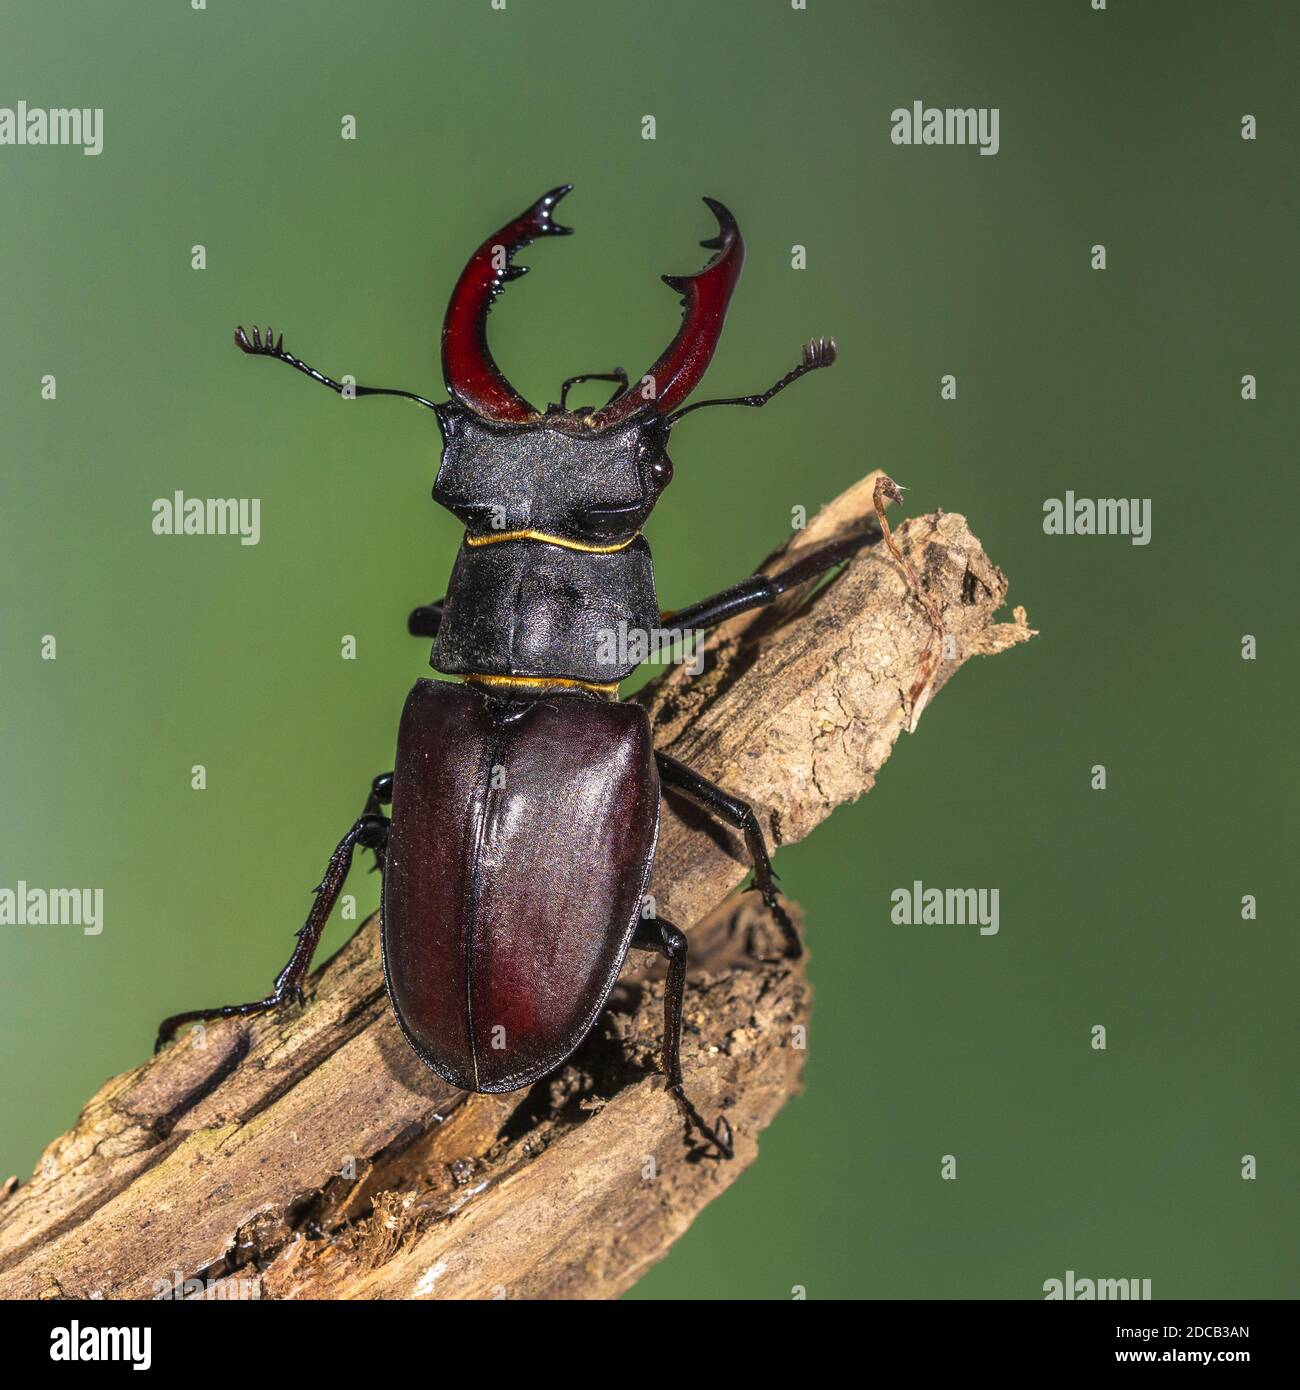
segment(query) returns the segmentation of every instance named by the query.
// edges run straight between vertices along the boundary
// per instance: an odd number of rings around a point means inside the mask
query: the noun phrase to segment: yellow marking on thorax
[[[572,678],[518,676],[506,676],[472,673],[461,677],[466,682],[471,682],[490,687],[512,688],[539,687],[579,688],[598,694],[616,697],[621,682],[598,683]]]
[[[603,545],[584,543],[533,530],[516,530],[479,536],[465,535],[465,544],[471,547],[479,547],[506,542],[526,540],[549,544],[583,553],[602,554],[614,553],[627,548],[641,535],[639,530],[625,540]]]

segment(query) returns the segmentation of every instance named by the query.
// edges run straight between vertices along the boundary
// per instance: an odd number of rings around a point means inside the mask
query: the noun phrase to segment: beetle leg
[[[728,793],[664,752],[655,751],[662,783],[681,792],[743,835],[753,865],[754,885],[785,938],[785,954],[788,959],[798,959],[804,950],[797,930],[782,904],[764,837],[756,815],[749,803]]]
[[[618,389],[609,403],[628,388],[629,380],[626,370],[617,366],[612,372],[584,374],[567,379],[563,382],[559,404],[562,411],[567,408],[567,394],[572,386],[589,381],[606,381],[618,383]]]
[[[787,569],[773,576],[754,575],[729,589],[677,611],[664,614],[661,620],[667,631],[693,632],[710,628],[741,613],[770,604],[783,594],[822,575],[832,568],[848,561],[864,546],[878,543],[881,538],[879,531],[872,529],[811,549]]]
[[[407,625],[410,636],[432,639],[437,637],[442,618],[445,599],[417,608],[410,613]]]
[[[378,817],[382,819],[381,807],[393,803],[393,772],[378,775],[373,779],[371,790],[362,817]],[[375,843],[361,842],[368,848],[372,849],[375,855],[375,863],[372,867],[372,872],[384,870],[387,841],[387,829],[388,823],[385,819],[382,836],[374,836]]]
[[[693,1130],[715,1147],[724,1159],[734,1158],[734,1134],[725,1116],[719,1116],[713,1127],[707,1125],[685,1093],[681,1064],[681,1036],[688,950],[687,938],[676,926],[664,919],[639,920],[632,942],[634,948],[656,952],[667,959],[668,971],[665,994],[664,1066],[670,1090],[685,1120],[687,1142]]]
[[[355,845],[373,848],[380,857],[387,840],[389,821],[376,810],[380,801],[391,800],[392,773],[375,779],[367,808],[342,839],[331,856],[321,881],[315,890],[316,897],[305,923],[298,933],[293,954],[277,977],[272,991],[262,999],[246,1003],[185,1012],[167,1018],[160,1024],[155,1045],[156,1052],[173,1036],[177,1028],[189,1022],[219,1018],[242,1017],[273,1010],[290,1001],[303,1002],[303,984],[324,927],[350,869]]]

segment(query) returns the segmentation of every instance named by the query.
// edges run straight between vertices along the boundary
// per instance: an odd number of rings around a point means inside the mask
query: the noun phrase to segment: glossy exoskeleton
[[[387,990],[402,1031],[423,1062],[457,1088],[491,1093],[524,1087],[559,1066],[587,1035],[609,996],[630,946],[660,952],[668,961],[664,1056],[669,1085],[691,1130],[726,1157],[732,1154],[731,1126],[705,1124],[684,1092],[679,1046],[688,941],[676,925],[643,912],[664,787],[677,789],[743,835],[759,890],[797,955],[799,939],[778,898],[762,831],[752,808],[654,747],[645,710],[617,700],[618,685],[637,665],[611,634],[655,631],[694,634],[774,598],[851,557],[861,538],[823,546],[777,577],[756,575],[713,597],[661,619],[643,524],[673,475],[666,447],[673,423],[694,408],[726,404],[760,406],[804,373],[835,361],[834,340],[813,340],[794,369],[763,394],[684,404],[710,364],[745,254],[737,222],[721,203],[705,199],[720,225],[707,266],[691,277],[663,277],[683,298],[682,324],[658,361],[635,383],[621,369],[567,379],[558,402],[539,412],[510,386],[488,352],[485,329],[489,307],[505,283],[524,273],[513,255],[538,238],[570,233],[553,218],[567,185],[549,192],[484,242],[471,256],[452,293],[442,331],[442,367],[450,400],[439,404],[405,391],[340,385],[289,353],[270,329],[235,330],[242,351],[281,360],[343,395],[402,395],[436,412],[444,446],[432,496],[466,525],[446,596],[410,614],[411,634],[435,638],[431,665],[460,682],[420,680],[410,693],[400,722],[394,771],[376,778],[364,810],[332,854],[291,958],[266,997],[252,1002],[179,1014],[160,1025],[159,1046],[185,1021],[255,1014],[301,998],[312,956],[358,845],[373,849],[383,871],[382,946]],[[617,382],[615,395],[599,409],[566,409],[569,389],[585,379]]]

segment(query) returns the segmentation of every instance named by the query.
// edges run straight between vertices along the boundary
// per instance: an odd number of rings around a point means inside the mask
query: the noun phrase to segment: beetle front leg
[[[607,404],[609,404],[627,389],[629,382],[627,372],[621,366],[608,373],[588,373],[566,379],[562,384],[560,403],[561,412],[567,408],[567,394],[574,385],[590,381],[604,381],[617,383],[618,388]]]
[[[639,920],[632,942],[634,948],[655,952],[665,957],[669,965],[665,993],[664,1067],[670,1090],[685,1120],[688,1143],[693,1130],[718,1150],[721,1157],[728,1159],[734,1158],[734,1134],[725,1116],[720,1116],[712,1127],[706,1124],[685,1093],[681,1062],[681,1040],[688,951],[687,937],[676,926],[664,919]]]
[[[863,531],[845,538],[813,548],[788,568],[772,576],[760,574],[754,575],[720,593],[676,611],[666,613],[660,618],[666,631],[688,633],[706,630],[742,613],[769,605],[782,595],[797,587],[821,576],[831,569],[850,560],[865,546],[878,543],[882,537],[877,531]]]
[[[776,886],[776,878],[758,819],[749,803],[730,794],[662,751],[655,752],[662,782],[665,786],[679,790],[704,809],[713,813],[726,824],[742,833],[752,862],[756,889],[783,934],[786,959],[798,959],[804,952],[797,929],[785,909]]]
[[[339,843],[331,856],[321,881],[315,889],[315,901],[304,924],[297,934],[296,944],[289,960],[276,978],[272,991],[261,999],[245,1003],[184,1012],[167,1018],[159,1026],[154,1051],[158,1051],[170,1040],[179,1027],[189,1022],[247,1016],[270,1011],[290,1002],[303,1003],[303,984],[325,925],[351,866],[356,845],[375,849],[378,867],[382,867],[389,826],[389,820],[379,812],[379,805],[392,800],[392,773],[374,779],[366,809]]]
[[[416,608],[409,615],[407,625],[408,632],[411,636],[432,639],[436,639],[442,619],[445,598],[436,602]]]

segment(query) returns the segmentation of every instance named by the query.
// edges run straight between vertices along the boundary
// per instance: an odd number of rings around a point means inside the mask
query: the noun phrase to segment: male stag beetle
[[[668,347],[638,383],[620,369],[565,380],[557,403],[540,412],[511,387],[490,356],[486,338],[487,311],[505,283],[525,273],[511,258],[537,238],[571,233],[553,219],[563,185],[544,195],[475,250],[453,289],[442,330],[442,368],[450,400],[437,404],[410,392],[355,386],[347,394],[403,396],[435,411],[444,445],[432,495],[467,527],[445,598],[410,614],[409,632],[435,641],[430,665],[461,682],[420,679],[409,694],[400,722],[394,771],[376,777],[363,811],[333,852],[290,960],[262,1000],[177,1014],[160,1025],[159,1047],[186,1021],[258,1014],[301,999],[312,956],[358,845],[372,849],[383,872],[381,940],[386,986],[399,1026],[422,1062],[465,1091],[502,1092],[525,1087],[562,1064],[592,1029],[632,946],[667,957],[664,1068],[687,1129],[730,1158],[734,1136],[724,1117],[709,1127],[685,1095],[680,1054],[688,939],[665,918],[643,919],[642,905],[657,840],[661,788],[675,788],[744,836],[760,895],[780,923],[790,955],[802,948],[778,896],[762,831],[751,807],[654,747],[646,711],[617,699],[618,686],[636,667],[600,636],[619,629],[694,634],[755,607],[849,559],[862,539],[825,544],[776,577],[757,576],[661,619],[643,524],[673,475],[666,448],[673,423],[692,410],[715,405],[761,406],[799,377],[836,360],[833,338],[806,344],[800,363],[762,394],[686,404],[713,356],[745,255],[737,221],[721,203],[706,198],[720,231],[701,245],[717,252],[695,276],[662,278],[682,296],[683,320]],[[342,395],[346,389],[283,349],[283,337],[239,327],[234,338],[241,351],[282,361]],[[566,409],[569,389],[585,379],[617,382],[615,395],[600,409]]]

